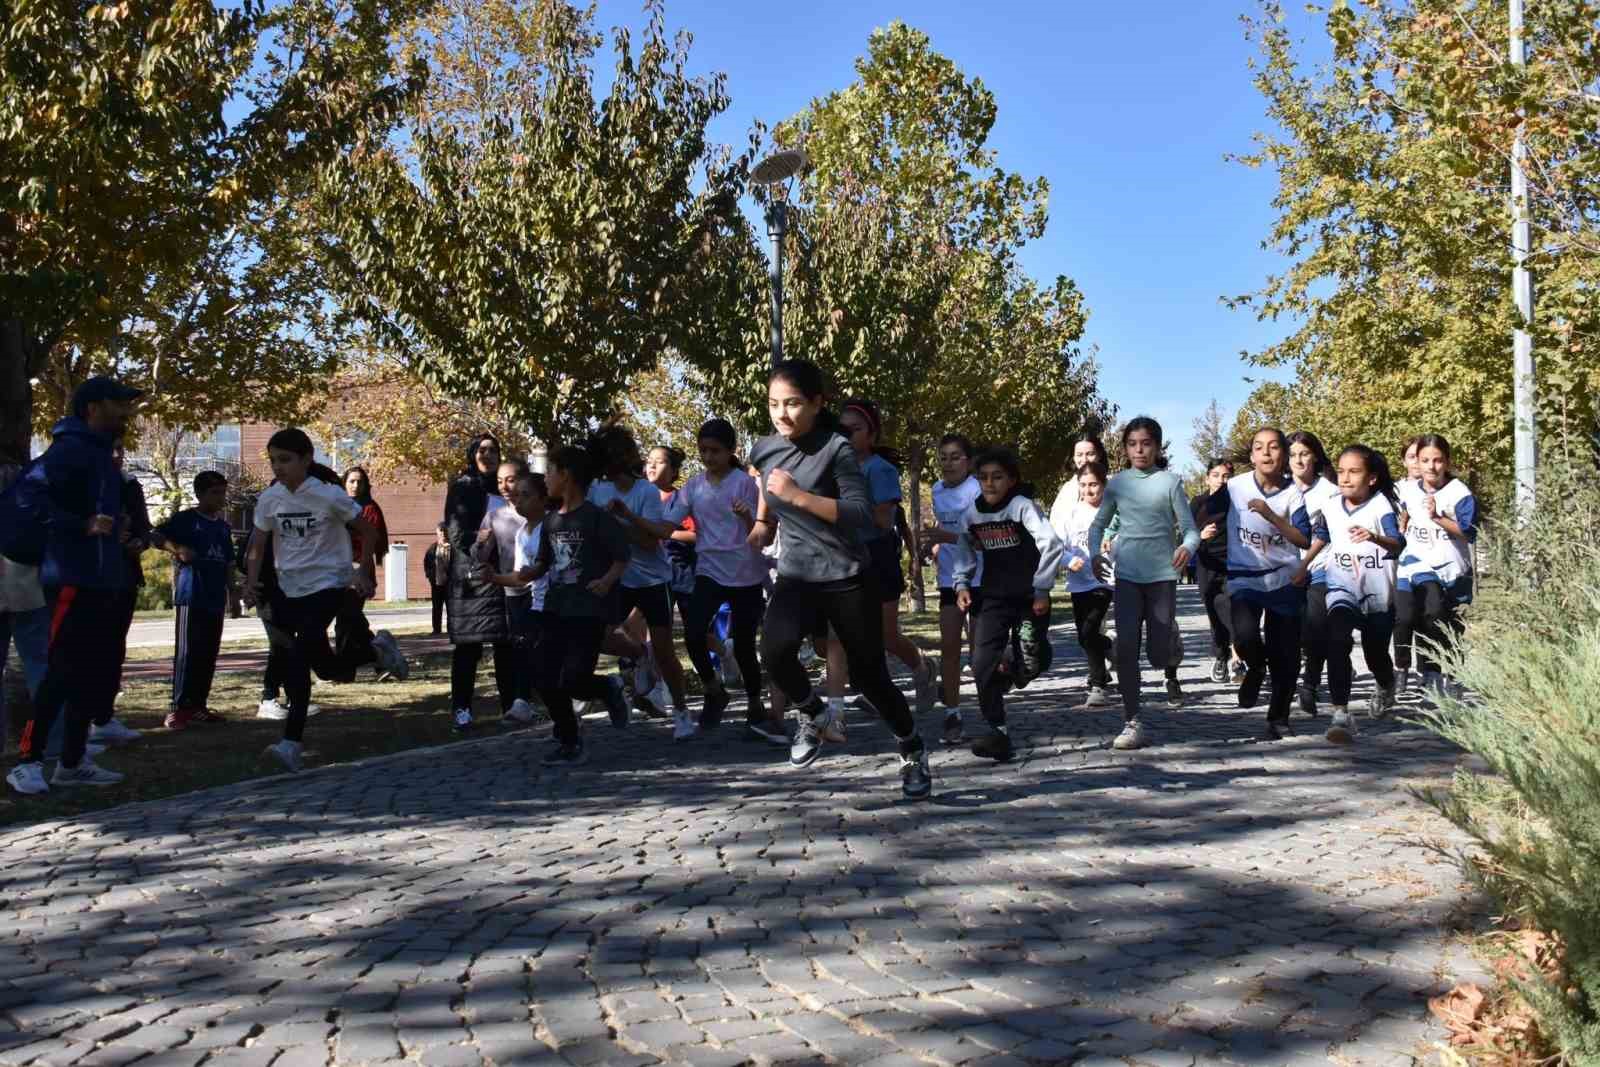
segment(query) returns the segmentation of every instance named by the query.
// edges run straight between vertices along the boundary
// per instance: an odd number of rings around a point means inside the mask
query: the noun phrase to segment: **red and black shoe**
[[[185,708],[173,708],[164,719],[164,724],[167,729],[174,731],[180,731],[186,729],[195,719],[195,709]]]

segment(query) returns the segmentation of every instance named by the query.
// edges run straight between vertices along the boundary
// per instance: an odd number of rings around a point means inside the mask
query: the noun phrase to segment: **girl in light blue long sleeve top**
[[[1119,517],[1113,608],[1117,634],[1116,652],[1126,725],[1112,744],[1117,749],[1143,748],[1146,738],[1141,717],[1139,651],[1142,632],[1148,626],[1147,655],[1152,666],[1166,668],[1174,664],[1178,641],[1175,618],[1177,578],[1200,542],[1181,479],[1159,466],[1163,431],[1155,420],[1141,416],[1130,421],[1123,430],[1123,445],[1131,466],[1111,479],[1089,534],[1088,545],[1099,547],[1112,520]],[[1097,554],[1094,568],[1103,579],[1109,571],[1109,563]]]

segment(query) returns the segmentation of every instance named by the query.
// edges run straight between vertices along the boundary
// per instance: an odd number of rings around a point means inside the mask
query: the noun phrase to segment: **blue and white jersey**
[[[1287,520],[1309,538],[1310,526],[1302,491],[1290,480],[1281,488],[1268,493],[1259,484],[1252,470],[1231,478],[1213,498],[1225,495],[1227,502],[1228,559],[1228,592],[1265,599],[1281,590],[1295,591],[1290,581],[1301,561],[1301,550],[1289,541],[1276,526],[1250,509],[1252,501],[1261,500],[1277,515]]]
[[[1302,490],[1307,516],[1314,530],[1319,517],[1326,511],[1332,509],[1331,514],[1336,515],[1343,504],[1343,497],[1337,485],[1324,478],[1318,478],[1312,486]],[[1313,559],[1308,572],[1314,577],[1322,572],[1327,564],[1327,553],[1323,552]]]
[[[953,487],[940,480],[934,484],[931,494],[935,518],[941,530],[957,536],[958,542],[940,545],[936,554],[937,584],[939,589],[953,589],[957,550],[960,535],[965,531],[965,514],[972,503],[980,494],[980,489],[976,478],[969,475],[967,479]],[[982,576],[982,562],[980,558],[973,585],[981,588]]]
[[[1400,500],[1407,517],[1406,547],[1399,560],[1398,583],[1402,589],[1432,581],[1451,587],[1472,576],[1471,542],[1476,538],[1476,502],[1472,493],[1460,479],[1452,478],[1437,490],[1430,492],[1420,480],[1408,480],[1398,486]],[[1431,495],[1438,515],[1452,519],[1460,528],[1464,536],[1458,539],[1429,517],[1427,502]]]
[[[1312,575],[1312,583],[1326,586],[1326,603],[1329,610],[1343,606],[1364,614],[1382,614],[1392,610],[1396,568],[1392,554],[1372,540],[1356,541],[1352,535],[1357,528],[1390,539],[1403,541],[1396,512],[1386,497],[1375,493],[1368,501],[1352,509],[1342,498],[1319,512],[1312,536],[1326,545],[1318,558],[1325,561],[1324,569]]]

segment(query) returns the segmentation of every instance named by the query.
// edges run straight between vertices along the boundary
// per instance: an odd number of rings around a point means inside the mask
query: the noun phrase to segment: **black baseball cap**
[[[135,400],[145,395],[142,390],[124,384],[108,376],[96,376],[87,380],[77,387],[73,394],[72,407],[73,414],[78,417],[84,416],[90,404],[109,400],[127,402]]]

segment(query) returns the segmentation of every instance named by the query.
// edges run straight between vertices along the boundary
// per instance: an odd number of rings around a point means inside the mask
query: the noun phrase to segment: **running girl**
[[[364,643],[351,642],[335,652],[328,644],[327,631],[340,609],[347,588],[365,596],[371,594],[369,558],[377,542],[377,531],[360,517],[362,507],[337,485],[309,476],[314,450],[310,438],[299,428],[277,430],[268,441],[268,454],[275,481],[259,496],[254,515],[255,532],[246,556],[246,583],[242,594],[247,606],[255,606],[261,594],[261,569],[266,540],[272,540],[279,594],[272,606],[272,619],[282,654],[283,684],[290,704],[282,738],[265,752],[292,773],[303,768],[302,745],[313,671],[327,680],[350,681],[358,666],[375,661],[398,675],[405,672],[404,660],[392,640],[384,635]],[[350,533],[361,536],[362,558],[353,562]]]
[[[551,458],[546,480],[551,499],[558,503],[558,510],[545,518],[535,564],[518,575],[531,583],[548,576],[546,599],[547,624],[539,644],[539,690],[552,719],[555,746],[543,759],[547,766],[576,766],[587,760],[573,699],[585,699],[601,684],[595,673],[600,651],[620,604],[615,588],[629,565],[631,547],[621,523],[586,499],[598,462],[587,448],[569,445],[558,449]],[[612,711],[613,725],[626,726],[628,709],[623,703],[620,718]]]
[[[501,462],[497,472],[497,491],[480,526],[475,552],[481,575],[491,583],[502,587],[504,620],[501,637],[492,643],[494,674],[501,715],[510,722],[524,725],[533,722],[533,680],[524,642],[518,639],[518,630],[526,628],[529,592],[527,584],[503,582],[502,578],[514,574],[517,539],[529,521],[523,509],[517,506],[522,476],[528,472],[520,461]],[[461,679],[466,703],[455,705],[469,711],[477,662],[474,657],[471,672]],[[481,652],[481,644],[461,648]],[[535,521],[542,521],[542,511]]]
[[[543,474],[521,471],[508,490],[508,498],[521,522],[514,527],[510,558],[497,558],[497,568],[488,580],[505,589],[510,638],[515,647],[520,685],[527,685],[530,697],[535,674],[534,664],[543,630],[544,602],[549,579],[533,582],[522,577],[535,565],[547,506],[548,492]],[[534,721],[535,713],[526,696],[519,696],[504,714],[513,724],[528,725]]]
[[[1405,546],[1394,504],[1394,485],[1385,460],[1366,445],[1352,445],[1341,451],[1337,464],[1340,498],[1320,511],[1315,520],[1311,549],[1297,579],[1309,572],[1312,588],[1322,588],[1327,609],[1321,621],[1307,620],[1307,630],[1315,635],[1319,656],[1326,660],[1333,711],[1326,739],[1339,744],[1350,744],[1358,734],[1357,715],[1348,707],[1353,674],[1350,656],[1355,632],[1360,631],[1364,656],[1378,686],[1370,707],[1374,717],[1382,718],[1393,705],[1394,668],[1388,651],[1394,625],[1395,558]],[[1311,571],[1307,565],[1312,559],[1323,559],[1324,567]]]
[[[1291,581],[1301,566],[1300,549],[1310,548],[1310,527],[1302,495],[1286,472],[1288,440],[1278,428],[1262,428],[1252,437],[1251,470],[1234,477],[1212,496],[1207,511],[1212,521],[1225,520],[1228,533],[1228,577],[1229,627],[1235,644],[1247,667],[1239,692],[1239,707],[1252,708],[1270,671],[1272,689],[1264,740],[1280,740],[1290,734],[1289,717],[1299,665],[1305,593]]]
[[[1217,456],[1209,462],[1206,477],[1206,490],[1191,500],[1191,512],[1199,529],[1200,542],[1195,561],[1196,585],[1206,612],[1212,638],[1214,657],[1210,678],[1215,683],[1226,684],[1230,678],[1231,640],[1223,614],[1226,580],[1227,544],[1221,524],[1209,521],[1206,510],[1210,495],[1220,489],[1234,473],[1233,461]]]
[[[1341,498],[1341,489],[1334,481],[1336,472],[1319,438],[1310,432],[1299,431],[1289,435],[1289,467],[1296,486],[1302,494],[1308,518],[1313,524],[1324,509],[1337,503]],[[1326,564],[1320,553],[1308,550],[1304,557],[1310,578],[1303,631],[1303,667],[1297,694],[1300,710],[1311,717],[1317,714],[1316,699],[1323,668],[1320,639],[1313,638],[1313,633],[1320,633],[1326,620],[1325,586],[1317,580]]]
[[[936,524],[923,531],[923,540],[934,552],[938,587],[943,701],[946,708],[942,739],[945,744],[958,744],[964,739],[959,700],[962,644],[967,626],[968,613],[958,606],[954,582],[957,553],[955,547],[964,531],[963,523],[968,509],[980,494],[979,482],[972,474],[973,449],[970,441],[961,434],[944,435],[937,447],[942,479],[934,485],[931,494]],[[972,597],[976,601],[982,582],[982,560],[971,579]]]
[[[823,744],[819,720],[825,709],[798,657],[801,644],[823,618],[833,627],[857,686],[888,724],[898,740],[903,794],[911,800],[929,797],[933,782],[926,751],[904,697],[891,680],[886,664],[879,596],[866,572],[865,553],[853,532],[874,524],[872,505],[853,448],[836,430],[836,419],[823,410],[823,375],[809,360],[786,360],[774,367],[769,378],[768,411],[777,432],[757,443],[749,460],[760,476],[762,494],[751,543],[770,542],[776,517],[782,544],[762,642],[762,660],[798,715],[799,725],[789,756],[792,766],[810,766]]]
[[[1108,664],[1114,653],[1112,642],[1103,632],[1105,619],[1112,609],[1114,586],[1096,576],[1093,564],[1095,552],[1089,541],[1089,534],[1104,498],[1108,477],[1107,467],[1099,460],[1090,460],[1076,477],[1081,497],[1068,512],[1052,516],[1052,526],[1063,542],[1063,561],[1078,640],[1088,662],[1087,692],[1082,707],[1087,708],[1103,707],[1111,702],[1108,690],[1111,681]]]
[[[496,647],[497,676],[509,678],[511,669],[503,591],[488,581],[488,574],[477,559],[476,549],[480,532],[489,516],[507,505],[500,493],[501,451],[499,442],[489,433],[473,437],[466,448],[466,465],[447,489],[444,515],[449,564],[447,609],[452,650],[451,673],[451,704],[454,729],[463,733],[473,727],[472,703],[476,677],[485,641]],[[507,477],[514,476],[515,467],[507,467]]]
[[[710,659],[707,632],[723,603],[731,605],[730,633],[747,695],[746,720],[749,733],[770,743],[789,744],[781,717],[770,717],[761,699],[763,680],[755,640],[765,608],[764,584],[768,569],[761,552],[749,544],[760,496],[756,482],[743,469],[734,451],[737,436],[730,422],[712,418],[700,428],[697,441],[704,472],[694,477],[675,495],[665,517],[670,525],[693,517],[697,536],[695,590],[685,614],[685,638],[691,660],[705,688],[705,701],[699,725],[702,730],[716,727],[731,698]]]
[[[1081,499],[1080,484],[1080,475],[1089,463],[1097,462],[1109,470],[1109,460],[1099,434],[1084,430],[1074,437],[1072,444],[1072,476],[1059,490],[1050,510],[1050,516],[1053,528],[1059,538],[1063,536],[1064,524],[1073,509]]]
[[[980,454],[975,462],[982,495],[967,508],[954,577],[958,607],[964,612],[974,610],[973,586],[980,559],[984,567],[983,596],[974,616],[973,669],[981,711],[991,731],[972,746],[973,755],[1004,762],[1012,759],[1014,749],[1006,723],[1004,694],[1012,685],[1012,677],[1000,668],[1014,628],[1031,616],[1048,631],[1051,595],[1063,549],[1043,512],[1028,494],[1030,487],[1020,485],[1020,461],[1010,449],[990,449]]]
[[[1131,466],[1111,479],[1086,539],[1094,552],[1094,574],[1103,581],[1110,576],[1110,564],[1101,551],[1108,526],[1120,516],[1113,601],[1117,639],[1117,660],[1126,724],[1112,744],[1117,749],[1137,749],[1147,744],[1140,703],[1141,678],[1138,663],[1141,636],[1148,627],[1147,652],[1151,666],[1168,669],[1180,644],[1176,623],[1176,589],[1178,576],[1198,546],[1198,534],[1179,477],[1162,468],[1162,429],[1155,420],[1141,415],[1127,423],[1121,439]],[[1182,532],[1181,544],[1175,536],[1175,529]]]
[[[1404,670],[1412,665],[1414,636],[1422,636],[1428,644],[1416,654],[1423,687],[1438,692],[1444,685],[1436,652],[1461,632],[1459,610],[1473,600],[1472,543],[1476,538],[1476,500],[1470,489],[1450,472],[1451,453],[1449,443],[1437,433],[1419,437],[1416,462],[1420,477],[1401,486],[1400,501],[1404,510],[1406,546],[1398,564],[1397,631],[1401,635],[1396,656]]]

